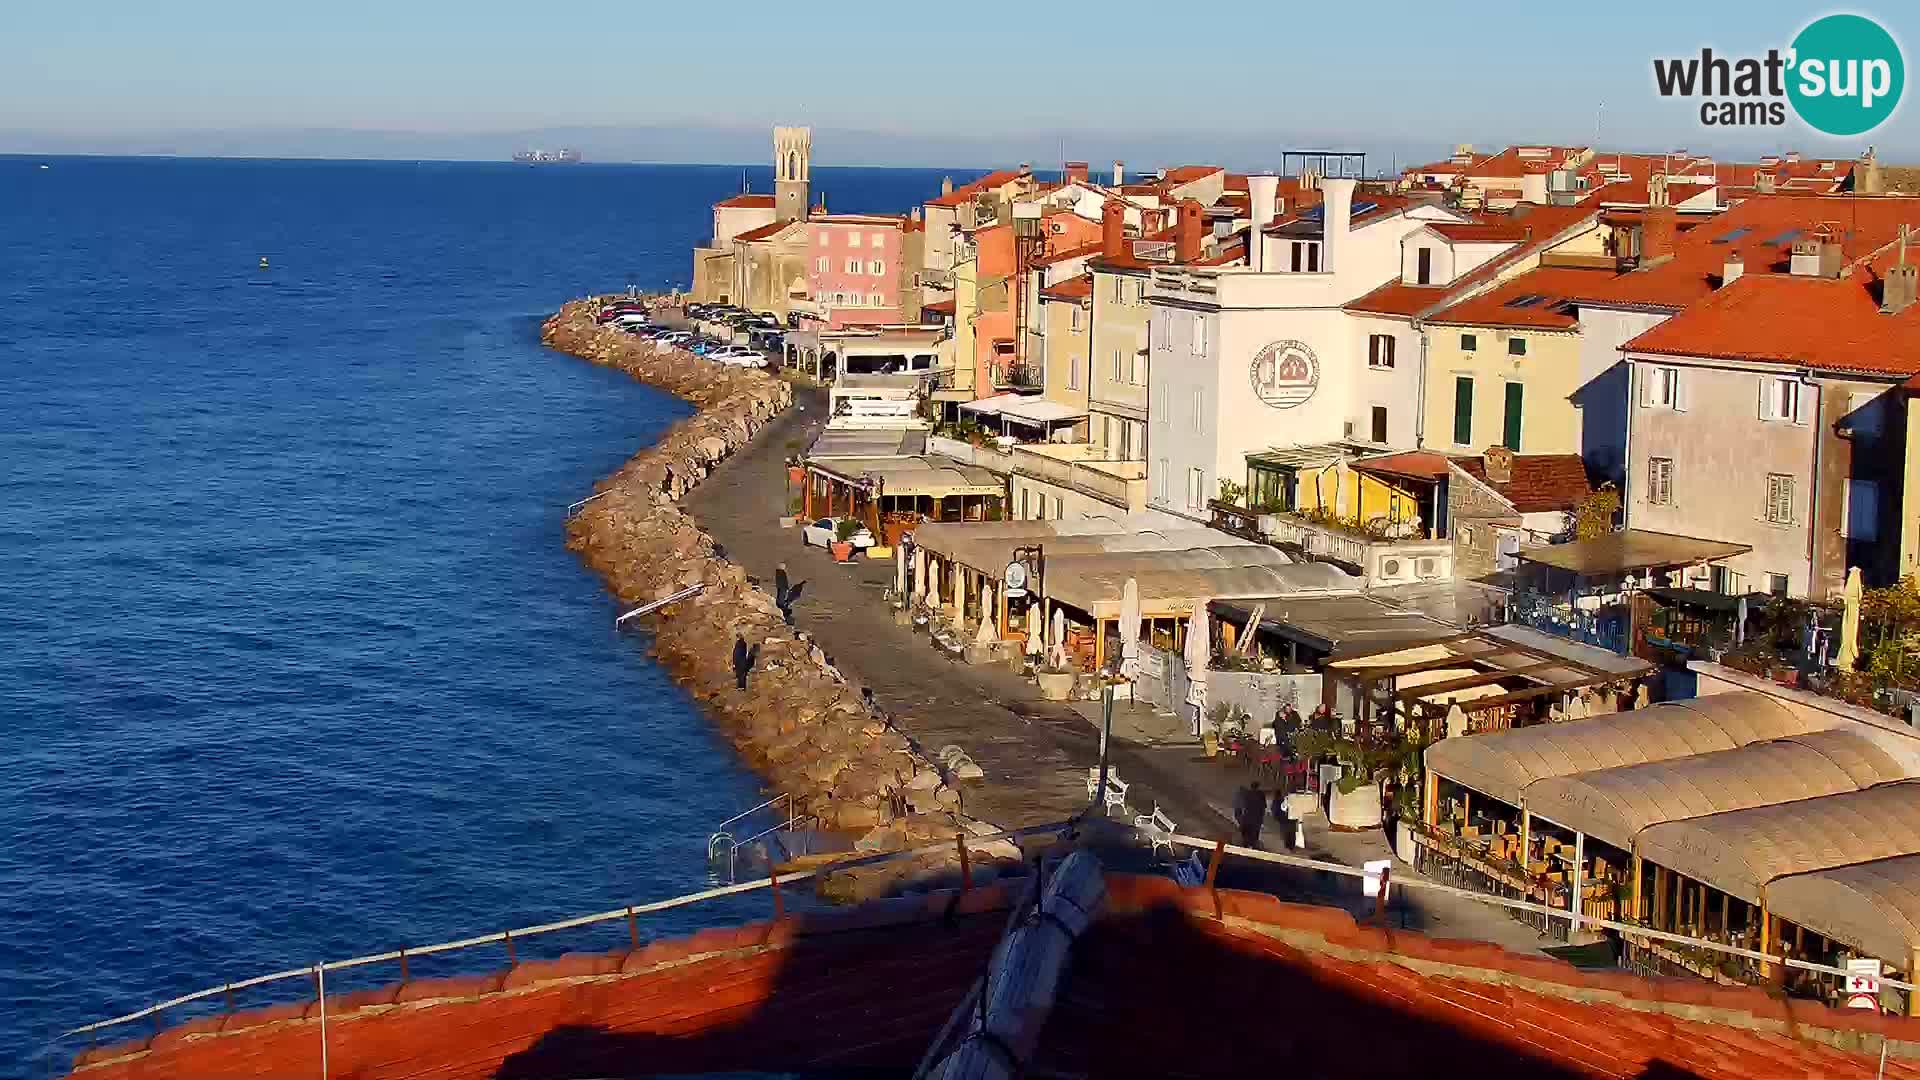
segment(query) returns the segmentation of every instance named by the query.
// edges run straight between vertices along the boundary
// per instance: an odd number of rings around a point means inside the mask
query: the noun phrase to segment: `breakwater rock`
[[[866,851],[907,846],[933,838],[992,831],[960,816],[960,782],[889,726],[824,654],[787,625],[773,598],[717,552],[715,543],[677,503],[712,470],[793,404],[792,385],[761,370],[726,366],[595,324],[596,299],[568,303],[543,326],[543,340],[553,348],[621,371],[687,400],[698,410],[602,481],[567,525],[567,543],[625,604],[645,604],[704,583],[705,590],[650,615],[654,651],[662,665],[698,699],[751,768],[828,828],[857,835]],[[735,642],[745,640],[753,662],[745,690],[737,687],[734,666]],[[972,865],[990,875],[993,860],[1015,856],[1007,845],[982,845]],[[859,896],[884,889],[841,885],[842,895]],[[902,884],[896,872],[886,885]]]

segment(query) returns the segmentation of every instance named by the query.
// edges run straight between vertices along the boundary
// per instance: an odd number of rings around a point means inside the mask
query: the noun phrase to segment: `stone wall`
[[[593,323],[596,300],[570,302],[543,326],[543,340],[556,349],[618,370],[687,399],[698,410],[602,482],[567,527],[567,543],[623,603],[640,605],[704,582],[706,591],[647,616],[654,634],[654,651],[662,665],[700,701],[749,765],[829,828],[859,832],[878,829],[900,841],[984,830],[954,813],[960,801],[957,783],[888,725],[819,650],[786,625],[772,597],[749,581],[744,569],[725,560],[679,502],[704,477],[792,404],[792,386],[760,370],[718,365],[678,350],[655,351],[653,344]],[[747,690],[736,689],[732,661],[734,643],[742,637],[757,654]]]
[[[1455,469],[1448,485],[1447,514],[1448,527],[1453,540],[1455,580],[1478,580],[1496,572],[1499,528],[1519,528],[1522,519],[1510,504],[1460,470]]]

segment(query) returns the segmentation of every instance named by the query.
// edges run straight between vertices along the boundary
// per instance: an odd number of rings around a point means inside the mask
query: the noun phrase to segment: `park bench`
[[[1109,809],[1118,809],[1124,817],[1129,811],[1126,802],[1126,796],[1130,785],[1120,779],[1116,769],[1109,767],[1104,802]],[[1088,769],[1087,789],[1089,801],[1095,800],[1099,796],[1098,789],[1100,770],[1096,767]]]
[[[1151,814],[1138,816],[1134,821],[1135,825],[1149,841],[1151,849],[1156,852],[1163,846],[1167,848],[1169,855],[1173,852],[1172,836],[1176,830],[1175,824],[1156,803],[1154,810]]]

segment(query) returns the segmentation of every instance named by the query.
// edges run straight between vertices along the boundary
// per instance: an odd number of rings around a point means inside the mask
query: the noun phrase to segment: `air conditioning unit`
[[[1402,560],[1398,558],[1387,558],[1380,563],[1380,575],[1383,580],[1396,580],[1402,576]]]
[[[1431,558],[1421,558],[1417,560],[1417,575],[1421,578],[1430,578],[1438,576],[1437,559]]]

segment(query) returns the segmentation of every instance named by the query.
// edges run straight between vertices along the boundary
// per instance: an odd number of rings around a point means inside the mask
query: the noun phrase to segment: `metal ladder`
[[[803,835],[798,830],[803,825],[818,824],[817,815],[796,813],[796,802],[791,794],[784,792],[721,822],[708,839],[707,857],[709,866],[717,870],[723,862],[726,868],[725,881],[730,884],[736,882],[740,851],[760,842],[777,843],[787,856],[809,854],[809,850],[795,851],[790,845],[790,840]],[[746,836],[736,837],[734,830],[746,828],[741,824],[756,814],[769,811],[777,816],[784,807],[786,819]],[[803,848],[810,849],[811,844],[802,844]],[[782,833],[788,834],[783,840]]]

